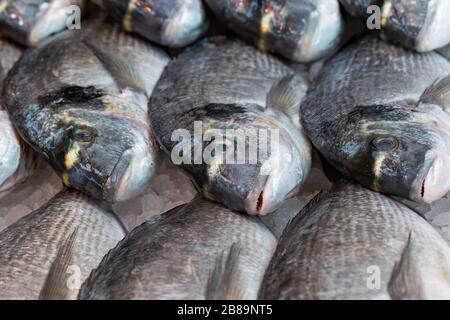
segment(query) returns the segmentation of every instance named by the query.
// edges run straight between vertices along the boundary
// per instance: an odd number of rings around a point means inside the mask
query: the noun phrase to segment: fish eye
[[[370,145],[374,150],[381,151],[390,151],[394,150],[399,147],[398,146],[398,141],[395,137],[389,136],[384,136],[380,137],[376,137],[371,140]]]
[[[92,141],[95,137],[97,132],[94,128],[85,126],[83,127],[78,127],[73,130],[73,134],[72,135],[74,140],[81,142],[87,143]]]

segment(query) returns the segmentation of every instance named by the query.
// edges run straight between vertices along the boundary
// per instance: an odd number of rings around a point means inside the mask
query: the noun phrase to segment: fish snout
[[[450,191],[450,157],[442,154],[434,154],[428,153],[426,157],[424,169],[425,174],[420,175],[420,178],[416,179],[415,187],[411,195],[412,200],[419,202],[431,203],[441,198]]]
[[[106,183],[105,194],[105,200],[111,203],[126,201],[140,194],[148,184],[154,172],[154,162],[155,162],[147,148],[140,146],[135,146],[135,147],[125,150],[112,171]]]

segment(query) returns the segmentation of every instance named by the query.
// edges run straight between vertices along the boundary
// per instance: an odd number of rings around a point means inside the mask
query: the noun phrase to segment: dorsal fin
[[[442,246],[435,242],[432,246],[424,247],[419,241],[412,230],[409,234],[408,240],[402,252],[400,259],[393,268],[388,286],[388,292],[392,299],[446,299],[450,299],[450,281],[449,277],[450,271],[450,249],[445,241],[442,239]],[[429,239],[422,239],[426,242]]]
[[[76,238],[77,230],[76,228],[72,233],[62,244],[59,248],[56,258],[52,263],[48,273],[43,287],[41,290],[39,299],[44,300],[63,300],[68,299],[69,291],[70,290],[67,286],[67,279],[68,277],[67,270],[71,263],[72,259],[74,246]]]
[[[121,90],[128,87],[136,90],[144,94],[145,94],[148,98],[149,94],[146,89],[144,81],[134,66],[130,65],[127,60],[112,54],[107,54],[97,46],[90,41],[84,39],[83,43],[90,48],[94,54],[101,62],[111,75]]]
[[[419,103],[430,103],[439,105],[445,112],[450,112],[450,75],[444,78],[436,80],[432,85],[425,89],[420,99]]]
[[[266,101],[266,106],[270,108],[280,109],[292,119],[298,118],[299,112],[300,104],[303,98],[306,93],[307,87],[306,80],[299,74],[295,73],[284,77],[274,83],[267,96]]]
[[[208,300],[241,300],[245,298],[243,290],[240,286],[239,267],[239,257],[241,249],[239,242],[233,243],[228,252],[222,252],[217,258],[213,269],[209,277],[206,288],[205,297]]]

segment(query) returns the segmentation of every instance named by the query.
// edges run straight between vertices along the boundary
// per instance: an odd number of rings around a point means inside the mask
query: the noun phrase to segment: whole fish
[[[33,153],[18,136],[14,128],[6,111],[3,106],[0,98],[0,195],[27,179],[37,168],[39,163],[36,156]],[[0,39],[0,93],[2,86],[3,80],[9,70],[22,53],[21,49],[8,41]]]
[[[64,190],[49,201],[46,205],[23,218],[0,233],[0,299],[75,299],[82,283],[110,249],[125,236],[125,232],[121,224],[114,215],[97,204],[89,198],[76,191]]]
[[[367,18],[369,15],[367,8],[372,5],[378,5],[379,11],[370,10],[370,14],[376,14],[375,19],[370,21],[378,21],[378,26],[381,30],[380,36],[384,39],[398,43],[421,52],[431,51],[444,46],[450,42],[450,21],[446,15],[450,10],[450,1],[434,0],[386,0],[382,1],[370,0],[340,0],[349,13],[356,16]]]
[[[91,24],[85,23],[81,30],[62,33],[26,52],[11,71],[5,82],[5,102],[10,115],[24,140],[46,159],[67,185],[84,192],[93,197],[111,202],[122,201],[132,198],[144,189],[154,172],[157,149],[149,131],[147,103],[156,82],[169,59],[161,49],[121,31],[116,27],[96,22]]]
[[[68,27],[72,27],[73,23],[81,18],[81,14],[86,4],[86,0],[2,0],[0,3],[0,33],[24,45],[35,46],[38,42],[52,34],[60,31]]]
[[[256,299],[262,278],[276,245],[275,237],[262,223],[258,218],[233,212],[219,205],[197,197],[191,203],[176,208],[161,216],[154,217],[132,231],[107,255],[82,286],[79,299],[235,299]]]
[[[214,13],[229,26],[232,30],[250,40],[263,51],[274,51],[295,62],[309,62],[317,60],[335,50],[339,45],[344,29],[344,23],[340,13],[338,0],[295,0],[291,1],[281,0],[205,0]]]
[[[450,119],[450,62],[436,52],[419,54],[368,36],[352,44],[327,61],[312,85],[301,106],[302,120],[306,132],[322,155],[334,166],[346,175],[355,179],[361,184],[374,190],[419,202],[432,202],[444,196],[450,189]]]
[[[284,199],[294,195],[307,176],[311,163],[311,148],[309,142],[293,121],[298,114],[298,107],[307,87],[306,80],[278,60],[238,41],[221,38],[215,38],[207,42],[203,42],[185,51],[166,68],[152,95],[149,105],[152,129],[164,150],[170,155],[173,162],[181,166],[189,172],[204,195],[223,204],[232,209],[253,214],[265,214],[273,211],[280,206]]]
[[[208,25],[206,18],[206,13],[201,0],[145,0],[141,1],[131,0],[101,0],[101,4],[109,13],[115,21],[120,22],[125,30],[130,32],[134,32],[150,40],[162,45],[175,48],[185,46],[193,42],[206,32]]]
[[[320,195],[296,216],[285,231],[265,275],[259,297],[263,299],[450,299],[450,247],[431,225],[410,209],[386,196],[366,189],[361,186],[341,180],[337,182],[329,193]]]

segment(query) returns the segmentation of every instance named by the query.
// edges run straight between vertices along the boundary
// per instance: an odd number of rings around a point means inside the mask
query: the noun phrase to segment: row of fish
[[[371,191],[341,178],[334,185],[330,191],[319,194],[288,224],[279,241],[258,218],[231,211],[215,203],[197,197],[192,202],[149,220],[126,235],[121,224],[108,208],[97,204],[89,198],[75,191],[64,190],[42,208],[28,215],[0,233],[0,299],[145,299],[430,299],[450,299],[450,247],[434,229],[414,211],[382,194]]]
[[[169,1],[161,0],[93,0],[127,31],[136,33],[143,37],[161,45],[176,48],[183,47],[192,43],[207,32],[210,21],[218,19],[230,29],[252,42],[262,50],[276,52],[287,58],[297,62],[309,62],[319,59],[336,51],[345,39],[346,27],[346,14],[368,21],[370,14],[374,14],[373,18],[382,38],[399,43],[419,51],[430,51],[444,46],[450,42],[449,30],[450,26],[445,14],[450,8],[448,1],[432,0],[296,0],[289,1],[271,0],[174,0]],[[89,12],[90,3],[86,0],[5,0],[0,7],[0,27],[2,34],[8,36],[25,45],[33,46],[51,34],[64,29],[73,15]]]

